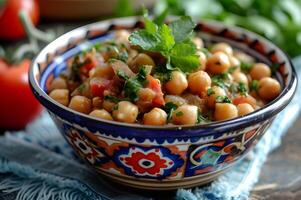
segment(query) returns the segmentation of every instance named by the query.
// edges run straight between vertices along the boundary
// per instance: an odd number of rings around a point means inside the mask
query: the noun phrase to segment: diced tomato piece
[[[94,97],[103,97],[103,95],[104,91],[110,87],[111,83],[111,81],[106,79],[100,78],[94,78],[90,80],[90,82],[91,92]]]
[[[80,68],[80,75],[86,77],[90,76],[89,75],[89,71],[97,66],[98,66],[99,63],[98,62],[96,58],[91,55],[90,57],[89,54],[86,58],[86,64],[81,67]]]
[[[248,95],[249,96],[239,96],[233,99],[233,104],[236,105],[244,103],[247,103],[253,106],[254,108],[256,105],[256,98],[255,100],[252,96]]]
[[[148,75],[147,78],[148,83],[147,87],[153,90],[156,94],[157,95],[153,98],[152,103],[154,107],[159,107],[165,105],[165,103],[162,90],[161,87],[160,81],[157,79],[156,79],[150,75]]]

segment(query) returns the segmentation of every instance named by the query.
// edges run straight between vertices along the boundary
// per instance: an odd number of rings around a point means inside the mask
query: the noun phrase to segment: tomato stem
[[[19,17],[24,28],[29,39],[29,43],[21,46],[15,53],[14,56],[14,60],[21,60],[24,56],[26,53],[30,53],[37,54],[40,50],[39,46],[39,42],[45,43],[49,43],[50,42],[55,38],[55,34],[52,32],[48,32],[46,33],[35,28],[26,11],[22,9],[19,13]]]

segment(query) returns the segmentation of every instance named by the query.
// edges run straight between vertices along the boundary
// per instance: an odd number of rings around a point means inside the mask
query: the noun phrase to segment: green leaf
[[[171,102],[167,102],[169,103],[166,103],[164,107],[163,106],[163,110],[167,113],[167,119],[170,120],[174,111],[179,107],[175,104]]]
[[[161,49],[164,51],[168,51],[174,46],[175,42],[174,38],[169,27],[165,24],[161,25],[158,31],[158,35],[160,38]]]
[[[176,42],[181,42],[191,35],[195,26],[195,23],[192,21],[191,17],[187,16],[182,16],[181,18],[177,20],[172,22],[170,25],[170,27],[171,29]]]
[[[167,16],[169,12],[168,8],[167,8],[163,10],[160,14],[156,15],[153,21],[154,21],[154,23],[158,25],[159,26],[160,26],[164,23],[165,19]]]
[[[160,41],[155,35],[151,33],[146,30],[139,30],[134,32],[129,36],[129,40],[132,45],[136,45],[141,47],[142,49],[152,51],[160,50]]]
[[[172,50],[171,49],[170,60],[171,58],[170,62],[174,68],[179,68],[181,71],[186,72],[190,72],[198,68],[200,64],[198,55],[196,55],[196,47],[195,45],[191,45],[184,43],[179,43],[181,44],[176,44]]]
[[[145,30],[146,30],[150,33],[155,34],[157,32],[158,28],[158,26],[147,17],[149,17],[148,14],[148,10],[144,8],[143,10],[143,14],[145,26]]]

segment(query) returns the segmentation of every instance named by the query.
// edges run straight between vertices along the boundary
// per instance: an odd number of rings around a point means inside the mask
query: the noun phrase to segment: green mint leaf
[[[170,54],[170,62],[174,68],[177,68],[184,72],[190,72],[198,68],[200,64],[198,55],[196,55],[196,47],[195,45],[191,45],[184,43],[180,43],[175,45]]]
[[[183,16],[179,19],[174,21],[170,24],[170,27],[171,29],[176,42],[180,42],[184,41],[187,37],[191,36],[192,33],[195,26],[195,24],[192,20],[191,17],[187,16]]]
[[[169,27],[165,24],[163,24],[163,25],[159,27],[158,33],[158,37],[159,37],[161,41],[160,40],[161,51],[163,51],[167,52],[175,45],[175,41],[171,31]]]
[[[148,10],[144,8],[143,9],[143,14],[145,26],[145,30],[146,30],[150,33],[155,34],[157,32],[158,28],[158,26],[147,17],[149,17],[148,14]]]
[[[238,91],[239,92],[241,92],[239,93],[245,96],[247,95],[248,89],[246,85],[244,83],[240,82],[239,82],[237,87]]]
[[[160,15],[155,16],[154,20],[153,20],[155,24],[158,24],[156,25],[160,26],[164,23],[165,19],[167,16],[169,12],[169,9],[167,8],[163,10],[164,11],[159,14]]]
[[[150,51],[160,51],[160,39],[155,35],[151,33],[146,30],[137,30],[139,31],[135,31],[129,36],[129,40],[132,45],[140,46],[142,49]]]

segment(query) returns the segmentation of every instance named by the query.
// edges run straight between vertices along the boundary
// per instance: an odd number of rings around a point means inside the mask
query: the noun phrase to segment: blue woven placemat
[[[301,94],[300,82],[296,94],[293,100],[276,118],[272,125],[264,136],[249,155],[232,169],[207,186],[189,189],[181,189],[175,192],[145,194],[141,191],[132,191],[103,179],[77,159],[70,148],[60,134],[46,112],[43,113],[39,119],[29,125],[24,131],[14,132],[7,132],[4,136],[0,138],[0,200],[20,199],[29,200],[41,199],[45,200],[52,199],[109,199],[133,199],[137,200],[141,199],[165,199],[174,198],[180,200],[195,200],[200,199],[225,200],[236,199],[240,200],[247,199],[249,192],[257,181],[259,176],[260,170],[269,153],[281,144],[281,138],[299,115],[301,106],[299,101]],[[301,74],[301,58],[293,60],[300,76]]]

